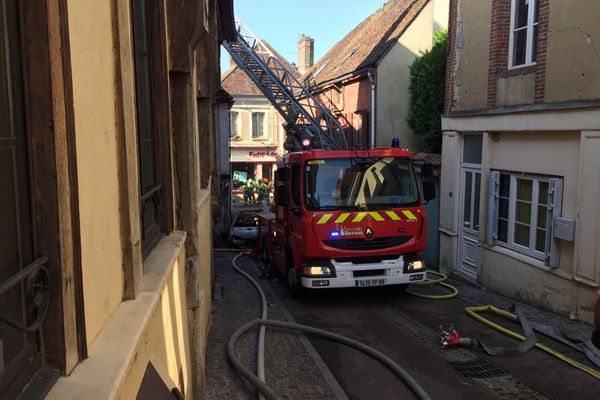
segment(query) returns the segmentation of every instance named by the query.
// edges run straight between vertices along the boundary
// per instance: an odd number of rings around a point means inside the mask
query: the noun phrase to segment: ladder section
[[[261,40],[255,36],[241,21],[236,20],[237,41],[233,42],[224,41],[223,45],[229,53],[238,67],[242,69],[283,117],[285,121],[285,129],[288,137],[284,146],[289,151],[298,151],[302,149],[302,140],[310,139],[312,148],[335,149],[347,149],[346,139],[344,130],[337,120],[298,80]]]

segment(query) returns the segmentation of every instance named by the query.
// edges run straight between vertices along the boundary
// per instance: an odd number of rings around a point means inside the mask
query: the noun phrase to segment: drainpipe
[[[376,148],[375,137],[375,79],[370,69],[367,73],[367,76],[371,84],[371,139],[370,144],[371,142],[371,148]]]

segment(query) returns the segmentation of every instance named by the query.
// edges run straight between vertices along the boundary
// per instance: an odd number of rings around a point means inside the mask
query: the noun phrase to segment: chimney
[[[298,48],[298,69],[300,74],[304,74],[314,63],[314,39],[308,36],[302,34],[299,41]]]

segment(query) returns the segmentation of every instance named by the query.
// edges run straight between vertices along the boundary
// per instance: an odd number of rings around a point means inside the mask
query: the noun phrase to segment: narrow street
[[[457,349],[442,349],[439,343],[439,325],[447,328],[452,322],[463,337],[479,338],[490,346],[516,346],[516,342],[468,317],[464,310],[465,306],[491,304],[506,309],[513,305],[513,301],[457,281],[451,282],[461,290],[457,299],[439,301],[420,299],[391,287],[361,289],[313,291],[300,300],[292,299],[283,280],[264,279],[260,282],[265,289],[269,305],[270,318],[281,319],[282,310],[287,310],[296,322],[328,330],[360,341],[377,349],[406,369],[427,391],[433,399],[595,399],[600,388],[600,382],[593,377],[537,349],[533,349],[520,357],[490,357],[477,350]],[[415,398],[407,387],[385,367],[360,352],[337,343],[318,338],[309,337],[311,343],[350,399],[382,399]],[[218,318],[225,318],[232,331],[260,314],[251,305],[258,302],[258,296],[244,279],[238,276],[228,265],[234,254],[216,254],[217,287],[222,287],[223,298],[214,306],[213,321],[219,326]],[[298,389],[297,394],[287,397],[281,391],[282,398],[337,398],[324,392],[317,397],[301,397],[306,387],[301,389],[305,373],[314,374],[314,365],[296,365],[289,371],[272,371],[286,365],[295,365],[281,358],[294,358],[294,354],[287,352],[268,354],[270,348],[267,343],[267,382],[277,390],[284,390],[287,384]],[[589,326],[520,304],[530,320],[558,326],[568,334],[578,338],[589,334]],[[232,398],[232,392],[218,393],[226,386],[212,387],[211,357],[225,360],[224,346],[210,346],[211,338],[218,337],[225,343],[231,333],[220,330],[209,339],[209,354],[207,360],[207,388],[214,394],[207,399]],[[476,379],[463,376],[448,363],[482,359],[488,362],[481,371],[490,377]],[[582,355],[538,335],[538,339],[564,354],[585,364],[590,365]],[[226,301],[243,302],[247,305],[244,312],[235,316],[223,313],[220,308]],[[289,340],[292,335],[277,329],[267,328],[267,342]],[[258,270],[252,261],[244,257],[239,264],[258,278]],[[238,377],[224,361],[220,368],[228,368],[227,377],[238,381],[229,383],[242,392]],[[497,320],[504,326],[519,331],[519,327],[507,321]],[[254,368],[254,357],[247,357],[247,367]],[[237,398],[254,398],[245,388],[247,396]],[[247,285],[249,289],[240,290],[241,285]],[[253,346],[245,341],[244,346]]]

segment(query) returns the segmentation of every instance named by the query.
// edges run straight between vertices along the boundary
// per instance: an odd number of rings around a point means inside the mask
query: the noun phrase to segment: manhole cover
[[[473,378],[491,378],[505,375],[505,372],[484,359],[472,359],[474,360],[460,361],[451,361],[447,363],[455,369],[458,373],[464,377]]]

